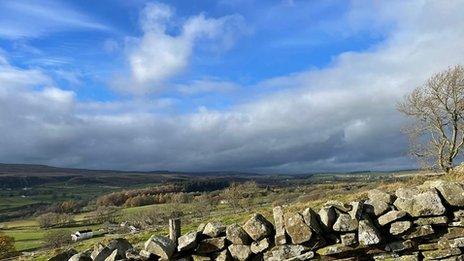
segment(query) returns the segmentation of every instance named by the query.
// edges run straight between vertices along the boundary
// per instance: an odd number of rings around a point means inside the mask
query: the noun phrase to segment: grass
[[[29,198],[23,198],[19,196],[13,197],[6,196],[2,196],[1,199],[0,210],[4,210],[14,208],[31,204],[36,203],[37,203],[37,201],[33,199]]]
[[[33,218],[12,221],[0,223],[4,229],[0,229],[0,232],[12,237],[15,239],[15,246],[17,251],[26,251],[35,249],[43,247],[44,243],[44,237],[46,233],[51,230],[57,230],[64,229],[74,231],[74,230],[91,229],[95,231],[101,228],[103,225],[90,225],[82,226],[82,225],[69,228],[62,228],[42,229],[38,227],[37,221]],[[77,215],[80,221],[84,221],[83,216],[85,215]]]
[[[38,222],[33,218],[30,218],[28,219],[17,220],[0,223],[4,228],[5,229],[21,228],[28,227],[36,227],[38,226]]]
[[[74,230],[91,229],[95,231],[101,228],[101,225],[94,225],[92,226],[84,226],[69,228],[55,228],[47,230],[36,227],[13,229],[2,230],[3,233],[12,237],[15,239],[15,246],[17,251],[26,251],[35,249],[40,248],[44,246],[44,237],[48,231],[59,230],[64,229],[74,231]]]
[[[21,229],[7,230],[1,231],[5,234],[14,238],[15,240],[15,244],[16,250],[21,251],[27,250],[30,249],[34,249],[42,246],[43,245],[43,241],[44,231],[38,230],[37,228],[33,228],[31,229]]]

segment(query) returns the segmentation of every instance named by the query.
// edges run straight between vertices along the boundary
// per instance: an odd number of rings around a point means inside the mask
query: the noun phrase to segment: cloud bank
[[[87,103],[76,100],[74,92],[62,90],[40,69],[23,69],[12,66],[4,57],[0,57],[0,127],[0,158],[7,162],[43,163],[76,167],[150,170],[161,169],[199,171],[204,170],[238,170],[272,172],[346,171],[353,170],[410,168],[415,164],[405,156],[407,142],[399,130],[404,120],[395,108],[396,102],[432,74],[447,67],[464,61],[464,15],[462,2],[418,1],[377,2],[361,6],[354,2],[344,21],[349,21],[347,30],[383,30],[387,36],[385,40],[365,51],[344,53],[334,58],[327,68],[309,70],[264,80],[257,85],[261,88],[281,87],[282,91],[257,97],[223,110],[212,110],[203,107],[192,113],[173,113],[152,109],[172,106],[171,101],[138,99],[119,102],[99,102]],[[186,67],[197,38],[216,38],[229,18],[207,18],[201,15],[187,19],[177,34],[166,34],[166,28],[173,14],[169,6],[153,5],[145,9],[142,20],[143,34],[129,54],[132,81],[143,86],[148,83],[158,83],[174,75]],[[195,90],[212,88],[198,80]]]

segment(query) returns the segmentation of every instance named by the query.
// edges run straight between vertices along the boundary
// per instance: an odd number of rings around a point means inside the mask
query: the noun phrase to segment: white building
[[[73,241],[77,241],[90,238],[94,235],[93,234],[92,230],[80,230],[82,231],[77,231],[71,235]]]

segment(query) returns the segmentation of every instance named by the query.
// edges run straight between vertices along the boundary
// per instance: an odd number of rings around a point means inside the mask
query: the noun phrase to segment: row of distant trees
[[[86,206],[86,210],[91,209],[91,215],[85,219],[92,223],[116,222],[116,206],[133,207],[146,205],[172,203],[193,203],[197,205],[201,205],[196,213],[199,215],[203,215],[221,202],[228,204],[236,211],[246,209],[249,205],[249,200],[252,200],[258,189],[256,182],[246,182],[244,183],[234,183],[222,190],[214,190],[217,192],[171,192],[184,189],[176,184],[168,184],[163,186],[110,193],[99,197],[92,203],[93,207]],[[74,213],[80,212],[85,204],[71,200],[52,205],[46,213],[36,217],[40,227],[45,228],[50,228],[67,227],[75,223],[73,216]],[[138,214],[133,219],[149,220],[145,223],[157,223],[152,220],[164,220],[166,215],[153,216],[157,218],[147,218],[143,215]],[[209,182],[213,185],[202,189],[208,190],[217,188],[218,184]],[[223,182],[219,187],[224,187]]]
[[[208,192],[193,195],[188,201],[196,210],[191,214],[195,217],[201,217],[210,215],[218,206],[224,204],[229,205],[234,212],[244,211],[249,209],[250,206],[253,206],[252,202],[260,193],[266,193],[266,190],[260,188],[256,183],[251,181],[252,182],[237,183],[233,183],[228,187],[220,191]],[[158,208],[151,208],[138,211],[127,215],[124,218],[132,224],[141,227],[147,227],[166,224],[168,218],[175,217],[181,217],[186,214],[181,205],[174,204],[164,211]],[[187,194],[191,196],[193,194]],[[179,193],[178,195],[183,195]],[[182,194],[186,195],[187,193]]]
[[[230,183],[224,180],[202,180],[200,181],[193,181],[169,184],[162,186],[153,187],[141,189],[126,190],[103,195],[97,198],[96,203],[97,206],[122,206],[131,207],[155,204],[174,203],[187,203],[192,201],[194,192],[202,192],[218,190],[228,187]]]

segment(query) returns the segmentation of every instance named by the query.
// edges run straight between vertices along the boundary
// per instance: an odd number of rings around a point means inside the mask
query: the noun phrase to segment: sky
[[[180,0],[174,1],[112,0],[48,1],[2,0],[0,7],[0,162],[42,164],[80,168],[130,170],[215,171],[243,171],[269,173],[303,173],[333,171],[392,170],[415,168],[417,164],[407,155],[408,141],[400,129],[409,122],[395,109],[398,101],[432,75],[464,61],[464,1],[398,0],[386,1],[210,0],[189,2]]]

